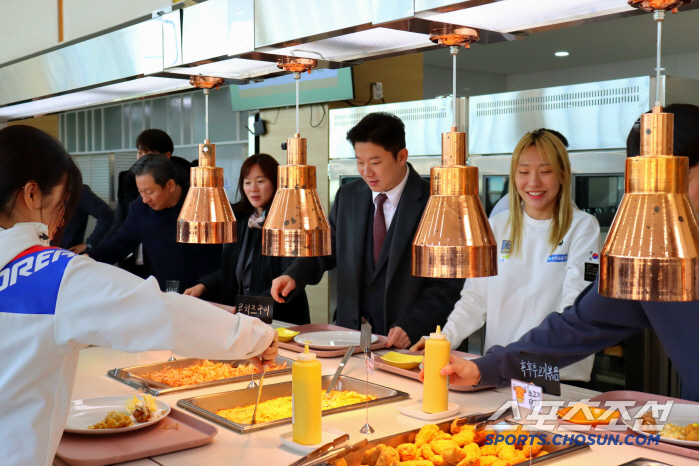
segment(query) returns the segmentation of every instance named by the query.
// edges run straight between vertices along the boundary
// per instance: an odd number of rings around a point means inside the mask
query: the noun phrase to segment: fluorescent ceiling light
[[[569,56],[569,52],[565,51],[557,51],[559,52],[555,52],[555,56],[558,57],[565,57]]]
[[[169,78],[146,77],[101,87],[19,104],[0,108],[0,119],[13,119],[45,114],[128,99],[184,89],[192,88],[188,80],[173,79]]]
[[[169,68],[164,71],[189,76],[197,75],[210,76],[233,79],[242,79],[251,78],[259,76],[263,77],[268,74],[282,72],[282,70],[278,69],[275,62],[234,58],[192,67],[183,67]]]
[[[423,34],[384,28],[375,28],[367,30],[289,47],[273,50],[269,52],[275,54],[328,60],[333,61],[344,61],[358,59],[388,52],[434,46],[427,34]]]
[[[426,18],[432,20],[490,30],[505,33],[526,30],[566,22],[636,10],[627,4],[627,0],[502,0],[495,2],[446,13],[435,14]]]

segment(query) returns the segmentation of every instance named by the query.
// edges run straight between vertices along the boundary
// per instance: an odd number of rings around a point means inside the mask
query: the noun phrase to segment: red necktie
[[[382,193],[377,196],[375,201],[376,209],[373,226],[373,250],[374,264],[376,264],[380,255],[386,235],[386,225],[383,207],[384,202],[388,199],[386,193]]]

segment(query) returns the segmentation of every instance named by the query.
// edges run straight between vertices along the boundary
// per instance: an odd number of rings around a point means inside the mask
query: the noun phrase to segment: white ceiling
[[[470,50],[461,50],[457,58],[457,66],[462,69],[502,74],[515,74],[654,57],[656,52],[656,25],[650,13],[637,16],[614,20],[600,21],[579,26],[533,34],[529,37],[514,41],[485,45],[473,44]],[[673,54],[699,51],[699,9],[667,15],[663,25],[662,54]],[[424,53],[424,65],[451,67],[451,57],[447,49]],[[570,52],[569,57],[555,57],[554,52],[563,50]]]

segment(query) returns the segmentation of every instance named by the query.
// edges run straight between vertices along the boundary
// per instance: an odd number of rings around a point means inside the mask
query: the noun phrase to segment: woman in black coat
[[[224,245],[221,269],[200,279],[197,285],[186,290],[184,294],[199,298],[205,291],[209,297],[220,296],[220,303],[234,306],[236,295],[262,296],[270,298],[270,289],[273,279],[283,274],[295,258],[265,256],[261,254],[262,242],[262,230],[266,214],[277,190],[277,172],[278,162],[268,154],[256,154],[246,159],[241,168],[238,186],[241,201],[233,206],[237,222],[237,242]],[[275,303],[273,319],[296,324],[310,324],[310,314],[305,289],[294,292],[285,303]]]

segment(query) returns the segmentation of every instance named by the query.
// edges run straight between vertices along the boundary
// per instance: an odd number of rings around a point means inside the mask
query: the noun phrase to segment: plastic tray
[[[635,401],[634,407],[641,406],[649,401],[656,401],[660,404],[670,401],[686,404],[699,404],[696,402],[658,395],[632,391],[611,391],[594,397],[589,401],[600,401],[600,407],[604,407],[604,402],[609,401]],[[659,441],[657,445],[652,444],[638,445],[646,448],[675,454],[696,459],[699,459],[699,448],[688,447],[671,444]],[[592,434],[598,433],[602,435],[609,433],[601,427],[592,431]],[[625,433],[631,435],[640,435],[629,429]],[[626,408],[631,410],[631,407]]]
[[[57,456],[67,463],[73,466],[100,466],[145,458],[204,445],[210,442],[218,431],[216,427],[184,412],[172,409],[170,413],[164,420],[146,428],[131,432],[98,436],[64,433],[57,450]],[[163,426],[170,426],[176,423],[180,426],[162,431]]]
[[[416,380],[419,380],[419,376],[420,370],[419,366],[411,370],[399,368],[388,364],[382,361],[380,357],[375,358],[374,367],[379,369]],[[455,385],[450,385],[449,389],[453,391],[467,392],[481,390],[485,388],[475,388],[471,386]],[[465,353],[457,351],[452,351],[452,353],[463,358],[470,359],[481,357],[480,356],[468,353]],[[392,350],[403,354],[418,355],[423,353],[421,352],[413,352],[405,350]]]
[[[352,331],[349,329],[329,324],[307,324],[304,325],[288,327],[288,330],[299,331],[300,334],[324,331]],[[345,354],[347,348],[343,348],[336,350],[322,350],[310,348],[308,349],[317,355],[317,357],[326,357],[324,358],[340,357]],[[305,347],[292,340],[288,342],[279,342],[279,347],[296,352],[303,352]],[[388,338],[385,336],[378,335],[378,340],[371,347],[372,351],[385,348]],[[360,353],[364,350],[358,346],[352,354]]]

